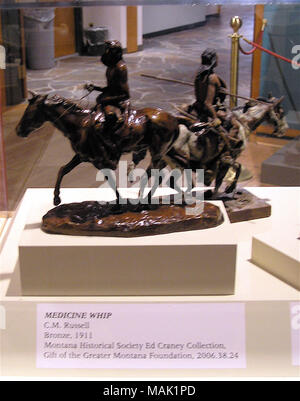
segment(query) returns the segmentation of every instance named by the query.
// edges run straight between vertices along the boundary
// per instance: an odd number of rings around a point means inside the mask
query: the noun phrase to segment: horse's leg
[[[147,151],[147,149],[142,149],[142,150],[135,152],[133,152],[132,158],[132,162],[131,162],[128,164],[127,173],[129,181],[132,182],[132,179],[130,175],[133,170],[140,162],[142,160],[145,158]]]
[[[151,201],[157,188],[161,185],[163,178],[160,174],[158,180],[156,178],[153,186],[150,190],[147,196],[148,197],[143,198],[144,191],[150,178],[151,178],[151,170],[155,168],[159,171],[166,166],[166,163],[162,160],[158,160],[153,163],[153,159],[150,164],[146,170],[146,172],[141,179],[140,186],[140,191],[139,196],[142,202],[150,205],[152,203]]]
[[[229,156],[224,156],[220,161],[217,172],[215,189],[214,190],[213,195],[216,196],[225,176],[230,167],[232,167],[235,171],[235,176],[233,181],[230,185],[226,187],[225,191],[226,193],[230,193],[234,191],[236,187],[237,183],[241,170],[241,165]]]
[[[160,185],[162,182],[162,178],[159,174],[159,178],[157,179],[155,179],[154,184],[151,188],[147,196],[149,205],[152,204],[152,199],[157,189]],[[154,160],[156,159],[152,160],[153,169],[160,170],[159,168],[160,164],[160,160]],[[151,170],[150,165],[147,170],[148,179],[149,177],[150,179],[149,171],[151,175]]]
[[[54,193],[54,205],[56,206],[60,204],[61,202],[60,195],[59,197],[60,191],[60,187],[63,176],[67,174],[73,169],[81,163],[80,157],[77,153],[69,163],[68,163],[60,168],[57,177]]]
[[[154,167],[152,163],[151,161],[151,163],[146,170],[144,175],[142,176],[140,181],[139,196],[141,203],[146,204],[151,204],[151,200],[153,195],[155,191],[162,181],[160,176],[158,184],[156,179],[154,185],[151,189],[148,194],[147,197],[144,197],[144,191],[151,177],[151,171]],[[155,187],[154,191],[151,190]]]
[[[168,165],[170,168],[175,169],[180,171],[183,177],[184,172],[184,168],[182,164],[178,163],[177,159],[173,160],[171,156],[165,155],[163,159],[157,157],[152,159],[152,166],[149,166],[147,170],[148,180],[151,175],[151,168],[156,168],[159,172]],[[154,184],[149,192],[147,196],[148,198],[147,202],[151,205],[151,201],[154,196],[155,192],[162,182],[164,178],[162,174],[159,174],[159,178],[155,180]],[[168,183],[171,189],[174,189],[178,194],[182,194],[182,189],[178,186],[177,181],[179,177],[175,175],[171,175]],[[192,192],[193,183],[189,181],[187,192]]]
[[[231,167],[235,170],[235,176],[233,181],[230,185],[226,187],[225,192],[228,193],[232,193],[236,188],[238,179],[240,175],[241,171],[241,164],[235,161],[232,165]]]
[[[117,209],[121,203],[121,200],[122,198],[117,189],[116,182],[114,175],[112,173],[111,169],[106,169],[105,172],[106,177],[105,177],[112,189],[115,191],[117,203],[118,207],[117,205]]]
[[[138,163],[145,158],[147,151],[147,149],[142,149],[141,151],[137,152],[133,152],[133,156],[132,159],[134,164],[136,165],[140,164]]]
[[[216,197],[217,195],[224,178],[230,166],[227,162],[222,162],[222,160],[221,160],[217,167],[217,172],[215,182],[215,187],[213,193],[213,197]]]

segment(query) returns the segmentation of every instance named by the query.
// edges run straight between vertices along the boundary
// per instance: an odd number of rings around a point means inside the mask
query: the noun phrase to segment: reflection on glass
[[[262,54],[260,95],[267,96],[270,92],[275,96],[285,95],[283,106],[287,114],[287,120],[290,128],[300,130],[300,88],[299,84],[300,73],[300,69],[285,61],[282,61],[273,56],[263,52]],[[274,5],[265,7],[264,16],[268,21],[267,29],[264,35],[263,47],[289,59],[293,59],[299,62],[299,57],[296,56],[300,53],[300,4],[296,5]]]

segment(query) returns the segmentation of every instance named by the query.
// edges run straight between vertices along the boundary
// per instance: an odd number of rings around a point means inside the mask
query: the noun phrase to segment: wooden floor
[[[205,26],[184,32],[174,33],[157,38],[148,39],[144,41],[144,51],[123,56],[129,68],[129,79],[132,101],[135,106],[155,105],[173,112],[171,104],[189,101],[193,101],[193,88],[152,81],[141,77],[140,72],[159,74],[177,79],[192,80],[193,76],[199,65],[199,37],[201,37],[201,49],[217,45],[216,40],[216,32],[220,31],[224,37],[230,32],[229,17],[233,11],[224,11],[221,19],[210,19]],[[15,128],[26,107],[25,103],[10,109],[4,113],[4,136],[6,152],[9,210],[14,210],[26,188],[31,187],[54,187],[57,173],[60,167],[68,162],[74,156],[67,139],[47,122],[43,127],[26,139],[17,137],[15,133]],[[80,99],[84,93],[80,87],[85,81],[91,81],[102,86],[105,82],[105,69],[99,62],[99,57],[75,57],[71,59],[61,60],[54,69],[45,71],[28,71],[28,87],[42,93],[57,93],[70,98]],[[264,143],[253,135],[246,149],[240,158],[242,165],[252,172],[253,177],[242,185],[249,186],[258,186],[267,185],[260,181],[261,164],[287,142],[277,138],[272,145]],[[100,183],[96,179],[97,170],[91,164],[83,163],[64,178],[62,187],[98,187]],[[241,61],[240,93],[247,95],[250,86],[251,68],[251,60],[249,56]],[[224,39],[221,44],[219,66],[220,75],[227,77],[228,69],[230,42]],[[243,8],[244,27],[251,32],[253,21],[253,7]],[[189,57],[184,58],[183,48],[187,49]]]

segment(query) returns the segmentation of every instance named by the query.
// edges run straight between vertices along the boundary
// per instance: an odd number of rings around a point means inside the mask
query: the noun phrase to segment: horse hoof
[[[55,198],[54,196],[54,202],[53,202],[55,206],[58,206],[61,202],[61,201],[60,197],[56,196]]]
[[[128,175],[128,180],[130,183],[134,183],[135,181],[134,176],[133,178],[131,171]]]
[[[204,199],[212,199],[214,194],[212,190],[206,190],[204,193]]]
[[[146,205],[146,209],[151,211],[154,210],[158,209],[159,205],[157,204],[148,203],[150,204]]]
[[[230,193],[234,192],[235,188],[234,186],[230,186],[226,188],[225,191],[226,194],[230,194]]]
[[[111,209],[111,213],[114,214],[122,214],[124,212],[124,208],[123,210],[122,205],[118,204],[113,204],[115,205],[112,205]]]

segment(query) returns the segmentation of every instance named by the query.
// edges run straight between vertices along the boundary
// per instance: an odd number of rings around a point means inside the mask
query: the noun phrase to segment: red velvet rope
[[[290,63],[298,67],[300,67],[300,64],[295,62],[294,61],[283,56],[279,55],[278,54],[267,49],[258,44],[248,40],[249,39],[243,38],[246,42],[250,44],[256,48],[282,60]]]
[[[257,47],[253,46],[253,48],[249,51],[245,51],[241,46],[239,42],[239,49],[243,54],[248,55],[249,55],[253,54],[256,49],[257,51]],[[261,30],[259,33],[258,37],[256,41],[257,42],[260,44],[261,43],[262,43],[263,32],[265,31]]]

